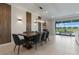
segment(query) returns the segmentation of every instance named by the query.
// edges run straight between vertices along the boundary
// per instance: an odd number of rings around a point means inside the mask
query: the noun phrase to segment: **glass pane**
[[[72,23],[69,19],[69,21],[64,21],[60,22],[62,21],[56,22],[56,33],[59,34],[72,35],[70,34],[75,35],[73,33],[79,30],[79,21],[78,20],[76,21],[72,21]]]

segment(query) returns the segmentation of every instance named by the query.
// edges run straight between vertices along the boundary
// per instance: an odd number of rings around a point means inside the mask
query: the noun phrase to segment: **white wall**
[[[53,19],[52,22],[52,27],[53,35],[56,35],[55,30],[55,19]]]
[[[11,18],[11,32],[14,33],[23,33],[21,32],[26,31],[26,11],[23,10],[15,7],[13,6],[12,5],[12,10],[10,11],[12,11],[11,15],[12,13]],[[18,22],[18,17],[21,17],[22,18],[22,22],[20,22],[22,23]]]
[[[50,34],[51,35],[55,35],[55,20],[54,19],[52,20],[47,20],[47,29],[49,30]]]
[[[32,28],[31,26],[32,30],[33,31],[38,31],[38,23],[35,23],[35,21],[38,17],[39,15],[36,13],[32,13],[32,23],[31,21],[32,25],[31,23]]]
[[[27,10],[25,9],[18,7],[17,7],[13,5],[11,5],[11,34],[16,33],[14,34],[24,33],[22,32],[26,31],[26,13],[27,11],[30,12],[30,11]],[[33,12],[30,13],[32,14],[32,23],[31,21],[32,25],[32,31],[38,31],[38,25],[36,25],[38,24],[34,25],[34,20],[36,20],[36,19],[39,15],[37,13]],[[22,22],[18,22],[18,17],[22,18]]]

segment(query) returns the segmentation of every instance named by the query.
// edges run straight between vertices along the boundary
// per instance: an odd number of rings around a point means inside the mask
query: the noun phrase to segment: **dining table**
[[[24,46],[22,46],[28,49],[31,49],[32,47],[31,43],[30,42],[33,37],[34,36],[40,34],[37,32],[25,32],[17,35],[23,36],[26,42]]]

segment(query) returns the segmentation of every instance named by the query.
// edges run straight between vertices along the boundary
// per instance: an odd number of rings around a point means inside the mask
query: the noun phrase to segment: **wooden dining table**
[[[37,35],[39,33],[33,32],[25,32],[27,33],[17,34],[23,36],[30,38],[28,37],[31,37]]]
[[[17,35],[23,36],[26,42],[26,44],[24,46],[25,48],[30,49],[32,48],[32,46],[30,42],[33,37],[34,36],[39,34],[36,32],[24,32],[26,33],[19,34]]]

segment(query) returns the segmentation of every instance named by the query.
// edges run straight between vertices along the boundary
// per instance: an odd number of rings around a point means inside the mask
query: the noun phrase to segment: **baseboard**
[[[14,42],[8,42],[10,43],[1,44],[0,47],[3,46],[9,45]]]

